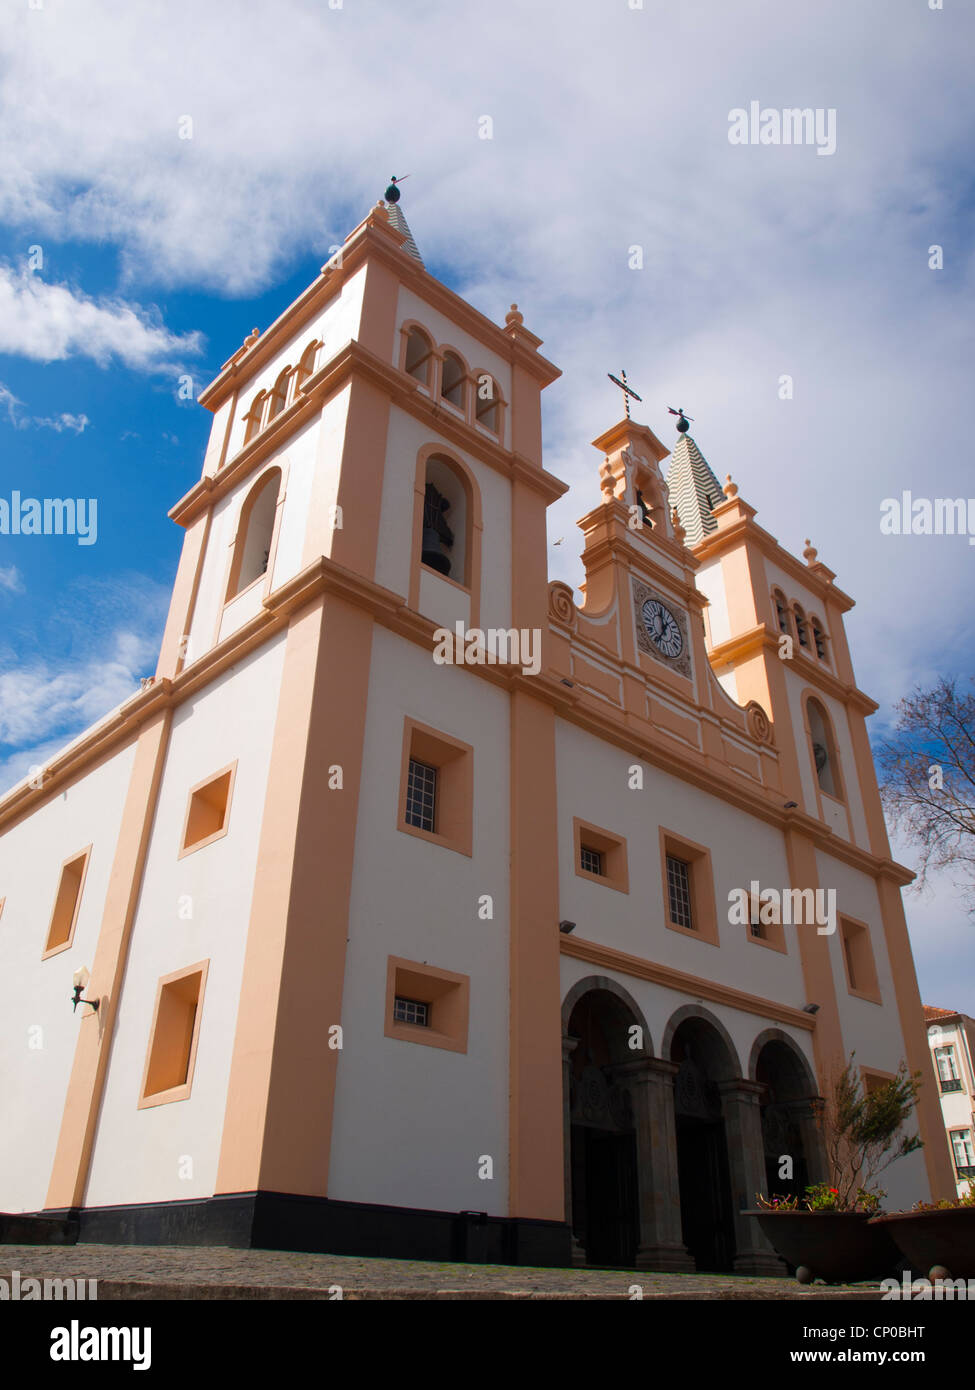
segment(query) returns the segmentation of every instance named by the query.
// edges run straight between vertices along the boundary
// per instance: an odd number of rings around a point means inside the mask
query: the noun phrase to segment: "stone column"
[[[658,1059],[638,1058],[614,1068],[614,1075],[626,1083],[631,1095],[636,1138],[638,1186],[639,1241],[636,1268],[673,1272],[694,1272],[695,1264],[682,1242],[673,1091],[673,1081],[678,1069],[676,1064]]]
[[[823,1103],[820,1097],[810,1097],[805,1099],[786,1103],[786,1107],[799,1132],[807,1167],[808,1179],[810,1185],[828,1181],[829,1177],[821,1126],[818,1116]]]
[[[717,1083],[721,1095],[729,1162],[736,1248],[734,1272],[764,1275],[785,1275],[786,1268],[762,1233],[755,1218],[743,1216],[741,1210],[755,1208],[756,1194],[763,1191],[766,1183],[764,1150],[759,1101],[766,1089],[761,1084],[741,1078]]]
[[[571,1091],[572,1055],[580,1040],[563,1035],[562,1044],[563,1076],[564,1190],[564,1213],[571,1235],[571,1263],[575,1266],[584,1266],[586,1262],[586,1254],[573,1229],[573,1200],[571,1146]]]

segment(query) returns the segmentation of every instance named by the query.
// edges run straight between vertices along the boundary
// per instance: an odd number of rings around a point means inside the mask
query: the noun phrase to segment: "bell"
[[[437,531],[431,527],[424,527],[422,537],[422,549],[421,558],[424,565],[441,573],[449,576],[451,565],[450,557],[443,551],[441,539]]]

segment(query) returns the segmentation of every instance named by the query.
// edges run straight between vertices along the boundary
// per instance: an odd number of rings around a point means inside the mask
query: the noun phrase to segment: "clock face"
[[[675,617],[667,607],[657,600],[652,598],[645,601],[641,610],[642,622],[650,640],[659,652],[667,658],[674,659],[680,655],[683,648],[683,640],[680,628]]]

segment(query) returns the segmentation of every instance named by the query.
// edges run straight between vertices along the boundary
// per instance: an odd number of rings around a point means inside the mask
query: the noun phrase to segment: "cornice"
[[[402,236],[389,226],[379,227],[369,216],[350,236],[341,249],[341,264],[326,263],[317,278],[279,315],[250,348],[234,354],[216,378],[198,395],[199,403],[215,412],[234,388],[257,374],[308,321],[319,314],[360,268],[372,258],[395,271],[401,282],[506,361],[521,366],[546,386],[561,376],[561,371],[532,347],[491,321],[427,271],[410,254],[401,249]],[[541,343],[541,339],[522,333],[534,343]]]
[[[706,979],[677,970],[655,961],[634,955],[573,935],[560,935],[560,953],[571,958],[657,984],[697,999],[704,999],[811,1032],[816,1028],[815,1018],[801,1009],[751,994],[719,981]]]
[[[873,714],[879,705],[857,687],[843,682],[821,663],[815,660],[794,641],[792,663],[793,669],[811,684],[816,685],[839,701],[850,704],[866,715]],[[741,661],[766,652],[778,659],[779,637],[768,624],[762,623],[711,647],[707,652],[713,667]]]
[[[702,562],[717,558],[734,544],[752,541],[763,554],[824,602],[832,602],[844,613],[855,607],[855,601],[827,577],[832,573],[822,563],[810,567],[782,547],[775,537],[754,522],[750,516],[744,516],[706,535],[693,548],[693,554]]]
[[[185,528],[203,511],[223,498],[287,443],[292,434],[355,376],[366,380],[386,391],[395,404],[434,429],[455,446],[507,477],[526,483],[551,503],[568,492],[568,485],[519,454],[492,442],[467,422],[446,411],[420,390],[416,381],[388,363],[352,339],[305,383],[296,399],[233,457],[218,473],[203,476],[168,512],[170,518]]]

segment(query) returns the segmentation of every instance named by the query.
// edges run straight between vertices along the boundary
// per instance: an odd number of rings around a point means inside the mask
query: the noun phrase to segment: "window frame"
[[[473,853],[473,745],[406,715],[404,719],[401,770],[397,811],[397,827],[400,831],[470,858]],[[407,796],[409,784],[409,764],[412,759],[437,769],[437,804],[435,809],[434,832],[412,825],[406,819]]]
[[[41,957],[42,961],[70,949],[73,943],[81,908],[93,844],[89,843],[86,847],[67,856],[61,863],[53,902]],[[52,936],[66,872],[70,866],[81,861],[81,866],[76,893],[66,936],[52,945]],[[0,902],[0,910],[4,904]]]
[[[711,855],[709,848],[661,825],[659,831],[661,875],[661,894],[665,927],[685,937],[704,942],[715,947],[720,946]],[[687,928],[671,919],[667,864],[668,856],[687,863],[691,903],[691,920],[697,925]]]
[[[137,1108],[142,1109],[189,1099],[192,1093],[201,1027],[203,1006],[210,960],[208,958],[158,978]],[[195,1006],[194,1022],[189,1044],[185,1080],[164,1090],[147,1093],[154,1049],[158,1043],[157,1033],[164,990],[177,985],[180,981],[194,976],[200,977]]]
[[[189,790],[180,838],[180,847],[177,857],[178,861],[228,835],[234,793],[238,760],[234,761],[199,781]],[[222,825],[220,829],[188,845],[186,841],[194,796],[229,774],[229,779]]]
[[[573,850],[575,873],[578,877],[625,894],[629,893],[627,838],[576,816],[573,820]],[[602,855],[603,872],[598,874],[582,867],[582,853],[583,847]]]
[[[387,973],[384,1010],[384,1036],[393,1040],[424,1045],[466,1054],[468,1049],[470,998],[470,976],[399,957],[389,956],[387,960]],[[395,1001],[397,997],[428,1004],[428,1020],[426,1024],[408,1023],[395,1019]]]

